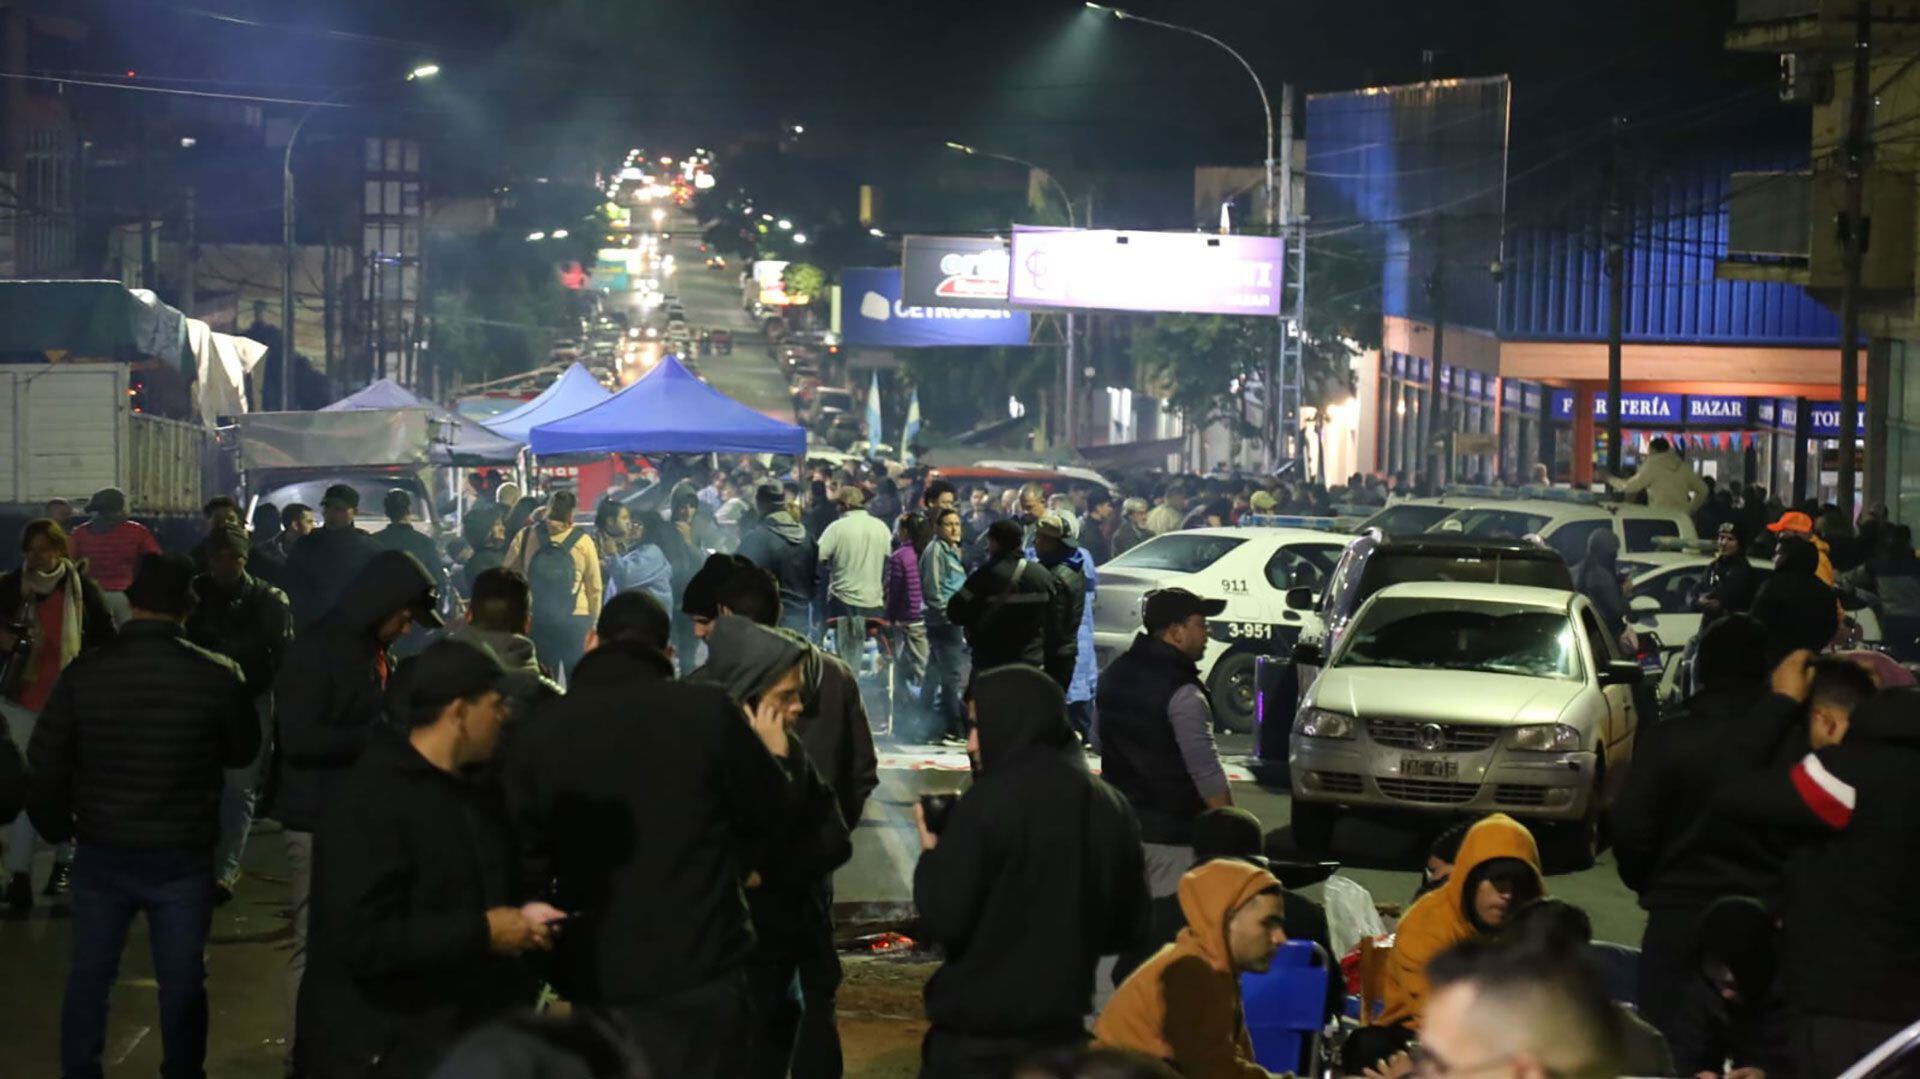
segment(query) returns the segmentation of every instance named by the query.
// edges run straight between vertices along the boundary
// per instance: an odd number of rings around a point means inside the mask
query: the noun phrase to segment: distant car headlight
[[[1571,726],[1563,724],[1536,724],[1515,728],[1512,737],[1512,748],[1525,751],[1550,752],[1562,752],[1575,751],[1581,748],[1582,740],[1580,731]]]
[[[1354,738],[1355,722],[1353,717],[1345,714],[1316,708],[1307,708],[1298,712],[1293,728],[1293,732],[1309,738],[1350,739]]]

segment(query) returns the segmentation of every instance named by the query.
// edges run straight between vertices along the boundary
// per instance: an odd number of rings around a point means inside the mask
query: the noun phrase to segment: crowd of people
[[[214,907],[233,896],[256,821],[275,821],[290,876],[287,1074],[305,1077],[470,1075],[478,1053],[580,1052],[605,1075],[838,1076],[832,882],[878,782],[874,735],[966,746],[975,780],[961,798],[916,806],[918,932],[943,958],[926,991],[925,1075],[1269,1075],[1253,1059],[1237,979],[1265,970],[1287,938],[1331,946],[1326,912],[1283,884],[1260,822],[1234,805],[1197,666],[1224,602],[1172,587],[1147,597],[1135,641],[1100,668],[1090,638],[1100,567],[1157,533],[1397,496],[1399,483],[1362,478],[1333,490],[1263,477],[1204,476],[1052,491],[1036,483],[958,489],[933,471],[772,473],[748,460],[644,490],[621,486],[589,510],[564,486],[540,495],[500,483],[465,510],[456,543],[435,545],[405,490],[384,497],[385,529],[362,529],[355,486],[328,487],[319,506],[259,507],[249,532],[233,499],[212,499],[192,550],[167,554],[112,489],[26,525],[18,569],[0,578],[1,815],[9,911],[69,894],[74,940],[58,1045],[64,1076],[100,1075],[109,998],[131,920],[144,913],[153,939],[166,1075],[201,1075],[209,1028],[204,952]],[[1909,532],[1870,512],[1858,522],[1740,488],[1684,496],[1720,554],[1703,580],[1691,695],[1677,715],[1645,728],[1611,819],[1621,877],[1649,912],[1628,1013],[1611,1002],[1584,914],[1555,898],[1526,825],[1496,814],[1442,838],[1421,893],[1378,956],[1382,1007],[1344,1041],[1347,1074],[1833,1074],[1920,1013],[1904,972],[1920,967],[1920,915],[1909,914],[1920,741],[1902,722],[1918,691],[1843,632],[1847,590],[1882,599],[1920,582]],[[1575,583],[1597,593],[1620,585],[1596,552]],[[1746,559],[1754,540],[1774,547],[1775,571],[1761,586]],[[530,1017],[544,990],[575,1015]],[[56,845],[37,893],[34,854]]]

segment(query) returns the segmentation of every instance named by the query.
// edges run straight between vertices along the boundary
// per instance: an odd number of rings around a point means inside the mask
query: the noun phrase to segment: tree
[[[579,252],[566,244],[526,242],[523,234],[500,227],[480,235],[437,238],[430,255],[439,269],[432,280],[430,352],[437,364],[468,381],[481,381],[529,370],[545,362],[552,340],[577,317],[572,293],[559,283],[554,259],[574,257]]]
[[[1312,241],[1308,253],[1309,275],[1303,344],[1303,402],[1323,406],[1346,397],[1351,358],[1381,346],[1382,315],[1381,310],[1382,257],[1378,246],[1367,242],[1362,233],[1342,233]]]
[[[806,263],[795,262],[789,264],[782,273],[782,283],[786,294],[797,302],[802,296],[810,303],[826,296],[827,283],[826,274],[819,267]]]
[[[1251,378],[1270,370],[1274,340],[1271,320],[1236,316],[1170,314],[1157,316],[1137,324],[1132,337],[1132,353],[1147,383],[1164,392],[1166,400],[1191,426],[1204,427],[1216,422],[1226,423],[1239,438],[1258,436],[1257,426],[1247,421],[1244,394]]]

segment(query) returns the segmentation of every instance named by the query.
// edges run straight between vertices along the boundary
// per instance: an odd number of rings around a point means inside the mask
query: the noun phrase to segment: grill
[[[1459,804],[1471,800],[1479,790],[1479,784],[1417,779],[1376,778],[1376,784],[1384,795],[1398,800],[1431,804]]]
[[[1541,807],[1547,803],[1547,793],[1552,788],[1517,784],[1498,784],[1495,789],[1495,802],[1505,805],[1527,807]]]
[[[1317,771],[1310,774],[1319,788],[1329,793],[1359,795],[1363,793],[1363,779],[1358,773],[1321,772]]]
[[[1424,720],[1375,719],[1368,720],[1369,734],[1376,743],[1391,747],[1424,752],[1477,752],[1491,747],[1498,739],[1501,729],[1496,727],[1459,724],[1438,724],[1441,730],[1441,744],[1433,747],[1422,746],[1418,740],[1420,729],[1429,725]]]

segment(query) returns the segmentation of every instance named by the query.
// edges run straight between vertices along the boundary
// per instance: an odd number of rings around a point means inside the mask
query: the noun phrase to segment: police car
[[[1227,603],[1224,613],[1209,620],[1212,639],[1198,666],[1211,698],[1216,722],[1229,730],[1248,731],[1252,727],[1255,699],[1255,657],[1262,655],[1288,656],[1310,614],[1289,608],[1286,597],[1293,588],[1320,594],[1349,540],[1341,523],[1331,518],[1256,515],[1240,526],[1185,530],[1155,537],[1100,566],[1095,599],[1095,648],[1101,666],[1129,647],[1141,628],[1141,602],[1148,592],[1175,585]]]
[[[1613,530],[1623,552],[1651,552],[1664,542],[1695,540],[1697,533],[1691,517],[1683,512],[1639,504],[1604,500],[1598,493],[1570,488],[1529,487],[1519,488],[1455,485],[1438,498],[1410,500],[1385,507],[1366,522],[1362,530],[1377,529],[1386,535],[1404,535],[1415,532],[1448,533],[1469,537],[1517,539],[1535,535],[1573,565],[1585,557],[1588,538],[1597,530]]]

